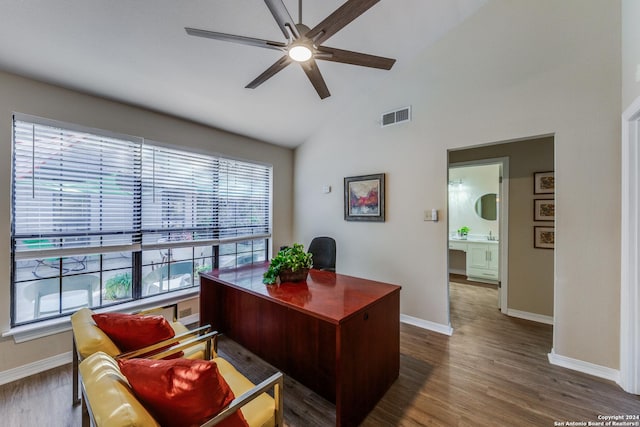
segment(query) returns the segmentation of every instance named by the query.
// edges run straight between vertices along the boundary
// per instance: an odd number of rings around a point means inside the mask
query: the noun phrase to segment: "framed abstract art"
[[[377,174],[349,177],[344,178],[344,219],[347,221],[360,221],[381,222],[385,222],[385,173]]]

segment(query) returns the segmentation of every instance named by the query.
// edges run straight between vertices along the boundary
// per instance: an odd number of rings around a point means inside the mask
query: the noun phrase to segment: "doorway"
[[[449,255],[448,272],[462,278],[464,283],[495,285],[498,289],[496,305],[503,313],[507,313],[507,281],[508,259],[506,249],[508,230],[508,176],[509,159],[505,157],[454,163],[449,163],[448,174],[448,223]]]
[[[503,187],[500,192],[500,204],[503,210],[499,214],[500,230],[498,236],[500,256],[499,254],[500,311],[510,316],[553,325],[554,293],[554,257],[553,242],[544,248],[537,244],[534,238],[536,230],[554,228],[553,219],[543,221],[535,216],[535,208],[536,202],[554,200],[554,193],[537,194],[534,177],[542,172],[553,175],[554,165],[554,135],[549,135],[487,145],[452,150],[448,151],[447,166],[489,163],[495,163],[503,159],[508,159],[503,168]],[[480,223],[480,235],[489,231]],[[447,266],[451,265],[451,250],[449,254]]]

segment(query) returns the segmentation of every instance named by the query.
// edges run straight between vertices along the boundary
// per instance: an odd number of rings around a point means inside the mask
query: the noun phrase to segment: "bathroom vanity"
[[[500,281],[499,274],[499,242],[496,240],[479,239],[449,239],[449,249],[462,251],[466,253],[466,274],[468,280],[496,284]]]

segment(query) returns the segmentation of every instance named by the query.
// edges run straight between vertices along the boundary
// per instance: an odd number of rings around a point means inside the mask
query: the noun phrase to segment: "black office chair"
[[[315,237],[310,244],[308,250],[313,256],[313,268],[322,270],[335,272],[336,256],[336,243],[334,239],[330,237]]]

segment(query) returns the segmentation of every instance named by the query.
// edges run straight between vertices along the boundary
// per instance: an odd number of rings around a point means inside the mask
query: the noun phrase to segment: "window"
[[[83,306],[100,307],[197,286],[199,272],[219,266],[223,268],[266,260],[270,229],[271,167],[164,147],[135,137],[129,137],[25,115],[15,114],[13,127],[12,236],[12,326],[65,315]]]

